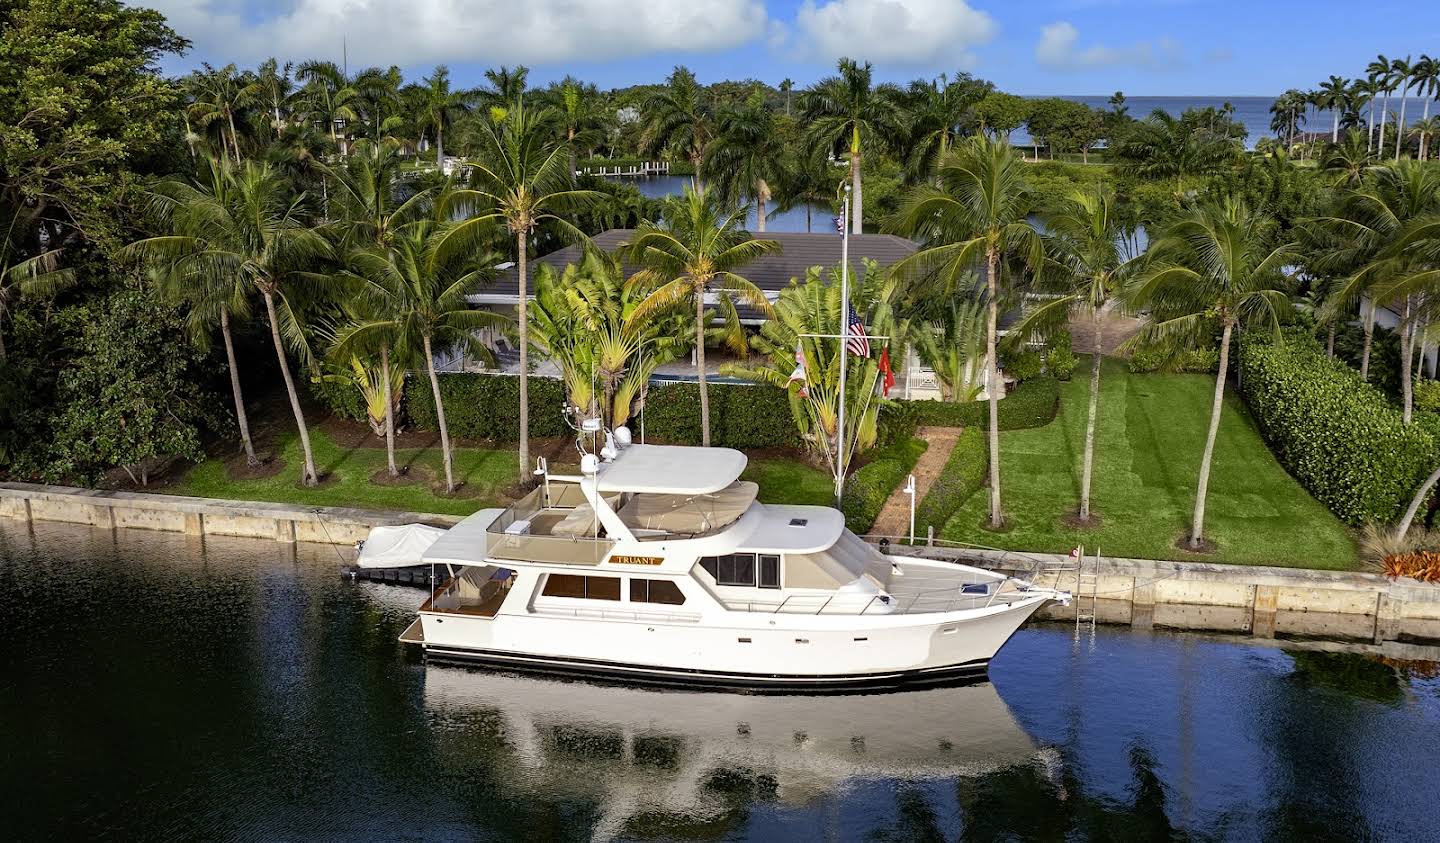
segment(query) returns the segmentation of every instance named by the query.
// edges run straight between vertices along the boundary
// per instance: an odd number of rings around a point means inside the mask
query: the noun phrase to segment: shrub
[[[330,410],[333,414],[351,421],[365,422],[368,416],[364,401],[359,391],[353,385],[316,378],[306,378],[305,385],[312,400]],[[422,386],[428,390],[428,382],[416,384],[407,381],[408,385]],[[397,416],[397,428],[400,423]]]
[[[1012,378],[1019,384],[1041,375],[1043,368],[1043,358],[1039,351],[1029,347],[1002,355],[1001,363],[1004,373]]]
[[[1386,557],[1380,565],[1385,576],[1393,578],[1405,577],[1427,582],[1440,582],[1440,553],[1424,550],[1404,554]]]
[[[1078,360],[1072,349],[1072,338],[1069,331],[1062,331],[1052,339],[1047,352],[1045,362],[1047,372],[1061,381],[1069,381],[1078,366]]]
[[[984,484],[988,466],[988,452],[985,432],[976,426],[962,432],[940,475],[917,507],[916,516],[917,535],[932,525],[938,533],[958,509]]]
[[[801,443],[786,391],[772,386],[740,384],[710,383],[708,389],[710,404],[712,445],[737,448],[798,447]],[[648,391],[644,413],[647,440],[675,444],[701,444],[702,432],[698,384],[689,382],[652,386]]]
[[[1321,346],[1308,334],[1290,331],[1284,344],[1269,344],[1262,338],[1247,335],[1241,342],[1239,380],[1252,414],[1277,458],[1299,482],[1343,520],[1352,524],[1393,522],[1436,460],[1436,435],[1423,424],[1404,425],[1401,413],[1378,391],[1344,363],[1327,359]]]
[[[448,373],[438,377],[450,435],[456,437],[510,442],[519,440],[519,389],[517,376],[474,373]],[[530,435],[534,437],[553,437],[570,433],[561,415],[565,397],[562,381],[550,378],[530,377],[528,386]],[[438,430],[431,387],[426,376],[422,374],[407,379],[405,390],[406,413],[413,425],[422,429]]]
[[[873,453],[871,461],[853,473],[847,480],[840,507],[849,529],[858,534],[869,533],[885,503],[913,469],[916,462],[929,446],[923,439],[910,438]]]
[[[1135,350],[1128,362],[1128,370],[1133,373],[1151,373],[1159,371],[1185,373],[1202,373],[1215,374],[1218,370],[1219,355],[1218,348],[1188,349],[1177,352],[1169,352],[1152,348],[1144,348]]]
[[[1414,383],[1413,390],[1414,409],[1419,412],[1440,412],[1440,381],[1430,380],[1421,380]]]
[[[998,426],[1001,431],[1034,428],[1049,423],[1055,416],[1059,398],[1059,384],[1052,376],[1041,376],[1021,383],[997,404]],[[913,424],[949,427],[988,427],[988,401],[952,402],[912,400],[896,402],[913,418]]]

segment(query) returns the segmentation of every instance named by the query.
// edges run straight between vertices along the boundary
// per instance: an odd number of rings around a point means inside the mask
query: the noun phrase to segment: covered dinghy
[[[355,563],[360,568],[392,568],[414,566],[429,563],[422,560],[422,556],[447,530],[418,523],[398,526],[381,526],[373,528],[363,543]]]

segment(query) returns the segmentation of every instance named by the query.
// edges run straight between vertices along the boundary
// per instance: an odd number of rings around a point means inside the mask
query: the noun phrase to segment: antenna
[[[348,78],[348,42],[346,36],[342,35],[342,74]]]

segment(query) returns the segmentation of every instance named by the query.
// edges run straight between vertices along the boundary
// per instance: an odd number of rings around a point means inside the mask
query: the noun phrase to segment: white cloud
[[[353,66],[477,61],[496,64],[602,60],[672,51],[709,51],[733,48],[765,36],[769,22],[763,0],[444,0],[285,0],[277,14],[250,13],[238,0],[150,0],[146,4],[165,13],[176,30],[195,42],[195,57],[213,61],[251,61],[272,55],[291,60],[339,54],[343,37]]]
[[[990,42],[997,32],[997,24],[989,14],[973,9],[963,0],[828,0],[817,5],[813,0],[806,0],[796,13],[794,37],[786,46],[803,57],[829,63],[842,56],[849,56],[858,60],[870,60],[912,65],[940,62],[967,68],[976,60],[970,48]]]
[[[1185,62],[1179,43],[1165,36],[1153,41],[1141,41],[1127,47],[1113,47],[1097,44],[1080,48],[1078,29],[1069,22],[1060,21],[1043,27],[1040,40],[1035,50],[1036,60],[1044,66],[1061,70],[1083,70],[1127,65],[1156,70],[1176,69]]]

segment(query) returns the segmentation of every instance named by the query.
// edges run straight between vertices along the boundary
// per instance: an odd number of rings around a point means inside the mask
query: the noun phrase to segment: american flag
[[[853,307],[847,304],[848,316],[845,345],[849,352],[858,356],[868,357],[870,353],[870,347],[863,323]]]

